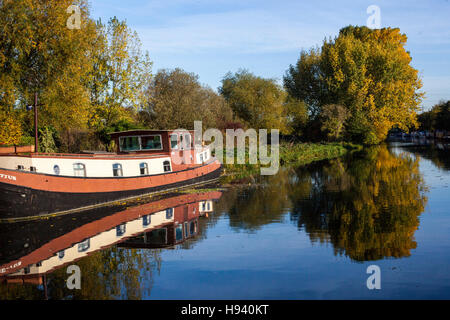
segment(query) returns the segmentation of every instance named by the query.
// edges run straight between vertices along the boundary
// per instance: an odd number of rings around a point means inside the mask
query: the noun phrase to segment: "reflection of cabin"
[[[213,201],[211,200],[207,200],[205,201],[200,201],[199,204],[199,209],[200,213],[204,214],[213,212]]]
[[[95,252],[114,245],[119,245],[125,247],[161,248],[176,245],[198,234],[198,220],[208,209],[212,209],[213,201],[208,199],[220,199],[221,192],[211,192],[202,194],[186,194],[133,207],[87,224],[77,229],[52,240],[43,246],[35,250],[30,254],[0,267],[0,281],[5,280],[9,283],[25,283],[42,284],[41,276],[61,267],[70,264]],[[157,207],[160,211],[154,212]]]
[[[74,244],[69,247],[63,248],[51,257],[37,263],[29,265],[15,273],[8,275],[8,282],[24,281],[34,275],[43,274],[50,272],[64,264],[68,264],[87,256],[92,253],[122,241],[125,239],[150,229],[173,224],[173,208],[169,208],[162,211],[156,212],[131,221],[122,223],[106,231],[82,240],[82,241]],[[23,280],[13,280],[18,277]]]
[[[198,218],[206,212],[199,209],[203,207],[201,203],[209,202],[209,207],[212,211],[212,201],[209,200],[193,203],[180,207],[173,208],[174,219],[172,224],[146,232],[136,237],[128,239],[120,244],[121,247],[136,248],[152,248],[171,247],[181,243],[195,236],[198,232]]]

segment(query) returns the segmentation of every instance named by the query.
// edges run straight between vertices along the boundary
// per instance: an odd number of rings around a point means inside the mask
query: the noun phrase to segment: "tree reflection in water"
[[[285,168],[277,175],[266,179],[262,186],[238,191],[232,190],[225,194],[220,202],[229,215],[231,228],[254,231],[266,224],[280,220],[290,210],[290,219],[297,224],[299,228],[307,233],[313,243],[331,243],[336,254],[347,256],[356,261],[368,261],[391,257],[399,258],[409,256],[416,245],[414,234],[419,225],[419,215],[423,212],[427,199],[425,195],[426,189],[423,178],[419,171],[418,160],[406,154],[397,155],[390,152],[385,144],[365,150],[346,159],[339,159],[315,164],[295,169]]]
[[[385,145],[367,149],[362,156],[343,161],[336,160],[321,168],[316,169],[312,176],[304,169],[299,169],[296,174],[306,180],[311,179],[311,190],[307,197],[298,197],[292,193],[291,198],[293,202],[292,219],[309,234],[311,241],[332,242],[336,254],[343,254],[357,261],[368,261],[391,257],[399,258],[410,255],[410,250],[416,248],[414,234],[419,225],[419,216],[423,211],[427,200],[425,196],[426,188],[423,178],[419,171],[418,159],[414,159],[406,154],[396,155],[390,152]]]

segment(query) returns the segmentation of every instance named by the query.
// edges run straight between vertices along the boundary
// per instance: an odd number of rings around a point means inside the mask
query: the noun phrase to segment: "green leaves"
[[[136,32],[134,32],[127,26],[125,21],[120,21],[115,17],[110,19],[107,25],[103,25],[99,20],[96,25],[97,37],[91,58],[91,62],[94,67],[89,75],[88,86],[90,90],[90,97],[93,108],[93,114],[89,120],[90,126],[99,130],[116,122],[124,119],[131,120],[130,111],[136,111],[147,103],[148,97],[145,92],[149,85],[152,77],[151,71],[152,63],[147,52],[142,52],[142,45]]]
[[[418,71],[411,66],[411,57],[404,47],[407,40],[406,35],[400,33],[400,29],[393,29],[389,28],[372,30],[368,28],[349,26],[341,30],[338,37],[332,40],[325,40],[320,50],[314,48],[308,52],[303,51],[295,67],[291,65],[284,79],[284,84],[289,94],[306,102],[312,118],[316,117],[324,105],[331,104],[341,104],[352,114],[347,123],[352,134],[350,138],[354,141],[369,144],[379,143],[386,137],[389,130],[395,126],[405,130],[417,125],[416,115],[424,93],[420,92],[422,84],[418,76]]]
[[[272,79],[266,79],[256,76],[245,70],[241,70],[234,74],[228,73],[222,81],[222,85],[219,91],[230,105],[236,115],[244,121],[248,127],[255,129],[278,129],[282,132],[287,132],[287,114],[285,106],[287,95],[285,91]]]
[[[205,128],[216,128],[223,129],[232,119],[232,112],[229,106],[224,99],[208,87],[203,86],[199,83],[197,74],[185,72],[181,69],[177,68],[173,70],[162,69],[156,74],[147,91],[148,102],[141,114],[145,119],[146,123],[154,128],[165,129],[175,129],[180,128],[189,129],[193,129],[194,121],[202,121]]]

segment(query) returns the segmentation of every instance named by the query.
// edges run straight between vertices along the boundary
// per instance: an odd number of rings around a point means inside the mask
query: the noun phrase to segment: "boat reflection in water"
[[[222,193],[218,191],[166,195],[161,199],[142,204],[138,204],[128,208],[123,204],[105,208],[100,208],[55,218],[35,221],[7,224],[0,224],[0,282],[42,284],[46,275],[66,265],[72,264],[78,260],[115,245],[134,248],[161,248],[174,246],[196,236],[199,230],[199,219],[213,212],[213,202],[219,199]]]

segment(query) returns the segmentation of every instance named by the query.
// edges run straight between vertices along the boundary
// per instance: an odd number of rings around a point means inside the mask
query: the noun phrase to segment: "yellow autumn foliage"
[[[15,145],[19,144],[22,136],[22,132],[21,125],[20,121],[13,115],[15,114],[0,112],[0,145]]]

